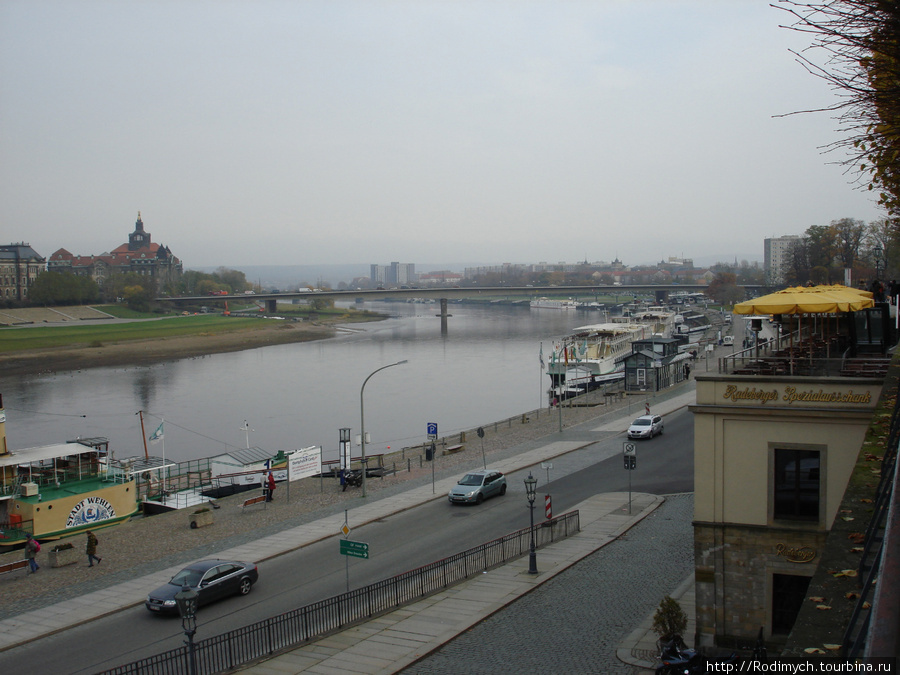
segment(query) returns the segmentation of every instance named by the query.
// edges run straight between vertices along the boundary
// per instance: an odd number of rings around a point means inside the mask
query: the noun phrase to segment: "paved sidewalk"
[[[598,495],[573,507],[580,511],[581,530],[578,534],[539,550],[538,575],[529,574],[527,556],[415,603],[307,645],[243,668],[239,672],[257,675],[279,675],[303,673],[353,673],[385,675],[398,672],[617,538],[657,508],[665,498],[643,493],[633,494],[630,514],[627,492]],[[655,640],[650,629],[652,616],[622,645],[620,660],[640,668],[652,669]],[[686,587],[681,595],[688,600]]]
[[[652,495],[632,494],[632,514],[628,514],[627,492],[599,495],[580,504],[582,533],[541,550],[539,575],[527,575],[527,557],[403,609],[252,667],[248,672],[271,673],[304,673],[298,665],[305,662],[312,673],[338,672],[389,673],[397,671],[485,617],[492,614],[618,536],[658,506],[662,499]],[[148,592],[167,582],[184,565],[178,565],[94,592],[0,621],[0,651],[142,603]],[[260,561],[338,534],[346,516],[341,513],[216,553],[216,557]],[[351,521],[361,524],[375,521],[437,499],[443,499],[457,479],[447,479],[367,503],[349,511]],[[586,445],[576,433],[566,432],[525,446],[522,452],[494,464],[506,474],[534,465]],[[693,390],[654,404],[654,412],[665,415],[681,408],[696,400]],[[386,641],[384,635],[405,635],[399,645],[385,646],[383,653],[393,659],[388,666],[387,659],[373,658],[374,644]],[[595,431],[605,430],[624,431],[633,416],[625,412],[620,420],[593,427]],[[340,652],[353,657],[354,667],[345,662],[337,668],[322,664],[327,658],[339,659]],[[648,637],[637,635],[632,653],[642,654]],[[280,669],[274,669],[295,655],[300,660]],[[472,597],[485,596],[479,614]],[[355,647],[365,636],[369,649]],[[632,655],[636,666],[644,666],[646,661]]]

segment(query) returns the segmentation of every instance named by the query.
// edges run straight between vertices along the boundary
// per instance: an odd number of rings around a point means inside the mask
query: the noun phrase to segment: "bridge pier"
[[[668,289],[659,289],[654,291],[655,295],[656,303],[659,305],[663,305],[667,304],[669,293]]]
[[[276,314],[277,312],[277,300],[273,298],[274,299],[269,299],[265,300],[266,312],[271,315]]]
[[[448,318],[453,315],[448,313],[447,307],[448,303],[447,298],[440,298],[440,314],[436,315],[439,316],[441,320],[441,334],[444,335],[448,332]]]

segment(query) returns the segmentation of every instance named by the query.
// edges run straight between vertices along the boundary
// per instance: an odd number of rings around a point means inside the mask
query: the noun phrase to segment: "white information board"
[[[321,446],[312,446],[298,450],[289,456],[288,461],[289,480],[294,481],[321,473],[321,466],[322,450]]]

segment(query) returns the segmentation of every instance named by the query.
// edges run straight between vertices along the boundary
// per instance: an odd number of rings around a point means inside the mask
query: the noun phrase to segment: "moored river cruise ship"
[[[578,309],[578,303],[573,300],[559,300],[544,298],[537,298],[530,301],[530,307],[533,309],[547,309],[570,310]]]
[[[580,388],[589,389],[594,386],[622,379],[624,375],[624,360],[630,353],[633,341],[653,337],[670,337],[674,326],[674,313],[665,311],[660,308],[651,308],[631,316],[605,323],[587,325],[575,328],[572,332],[554,345],[550,356],[548,368],[554,395],[564,394]]]

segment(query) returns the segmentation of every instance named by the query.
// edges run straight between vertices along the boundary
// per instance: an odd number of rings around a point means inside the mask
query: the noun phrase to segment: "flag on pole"
[[[543,347],[541,342],[540,349],[539,359],[541,371],[542,370],[546,367],[545,366],[543,354]]]
[[[155,431],[150,435],[149,440],[154,443],[164,438],[164,422],[161,422]]]

